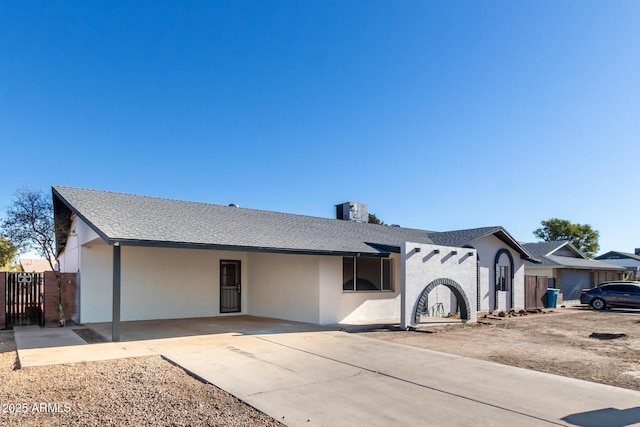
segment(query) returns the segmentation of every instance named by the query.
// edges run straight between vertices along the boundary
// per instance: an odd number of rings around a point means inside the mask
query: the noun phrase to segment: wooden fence
[[[525,309],[537,309],[546,307],[546,303],[547,299],[546,295],[548,283],[548,280],[546,276],[525,276]]]
[[[46,326],[59,326],[58,301],[58,284],[54,271],[40,273],[0,272],[0,329],[9,329],[15,326],[33,325]],[[61,273],[61,285],[63,304],[66,319],[71,319],[76,316],[77,300],[77,273]]]

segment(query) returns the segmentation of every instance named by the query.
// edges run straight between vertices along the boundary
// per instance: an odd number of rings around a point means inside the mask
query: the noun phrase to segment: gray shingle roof
[[[534,257],[541,258],[566,245],[570,242],[567,241],[553,241],[549,242],[543,242],[527,243],[523,243],[523,245]]]
[[[432,232],[430,235],[434,243],[450,246],[463,246],[468,245],[473,246],[473,241],[486,236],[493,235],[520,253],[521,258],[537,263],[538,261],[530,252],[516,241],[503,227],[497,226],[487,227],[441,232]]]
[[[604,259],[624,259],[626,258],[635,260],[640,261],[640,255],[637,255],[633,253],[622,252],[616,251],[610,251],[606,253],[595,258],[595,259],[599,260]]]
[[[552,242],[523,243],[523,246],[535,257],[542,261],[541,264],[534,264],[528,261],[524,262],[526,267],[550,268],[594,269],[592,270],[624,270],[620,266],[609,264],[599,261],[587,258],[576,248],[569,241],[556,241]],[[554,255],[552,253],[565,246],[569,246],[584,257],[578,258],[566,256]]]
[[[80,217],[108,243],[121,242],[120,244],[185,247],[199,247],[301,253],[344,254],[359,254],[371,256],[385,256],[406,241],[449,246],[461,246],[477,238],[494,233],[515,248],[526,258],[530,255],[500,227],[493,227],[437,233],[424,230],[371,224],[267,211],[101,191],[56,186],[52,188],[57,215],[64,218],[65,210],[72,212]],[[58,234],[58,248],[63,249],[67,235]]]
[[[124,244],[163,243],[168,246],[238,248],[311,253],[347,253],[371,255],[381,255],[387,252],[368,243],[398,247],[405,241],[414,241],[420,243],[432,243],[427,231],[305,216],[258,210],[100,191],[63,187],[53,187],[54,195],[92,227],[104,239],[110,243],[118,241]]]

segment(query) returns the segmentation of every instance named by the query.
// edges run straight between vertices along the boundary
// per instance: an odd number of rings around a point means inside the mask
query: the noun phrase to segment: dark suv
[[[597,310],[602,310],[611,307],[640,308],[640,282],[605,282],[595,288],[582,291],[580,298],[581,304],[587,304]]]

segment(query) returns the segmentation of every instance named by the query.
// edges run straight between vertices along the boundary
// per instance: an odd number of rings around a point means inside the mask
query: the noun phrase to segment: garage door
[[[566,271],[561,273],[560,277],[561,279],[561,291],[563,294],[563,301],[579,300],[581,291],[583,289],[591,288],[591,275],[589,272],[575,271]]]

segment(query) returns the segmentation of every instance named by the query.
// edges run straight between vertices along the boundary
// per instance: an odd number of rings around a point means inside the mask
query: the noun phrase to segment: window
[[[500,291],[510,291],[510,286],[511,277],[510,275],[509,266],[505,266],[497,265],[496,268],[496,289]]]
[[[388,259],[357,257],[343,257],[343,291],[390,291],[392,288],[392,260]]]

